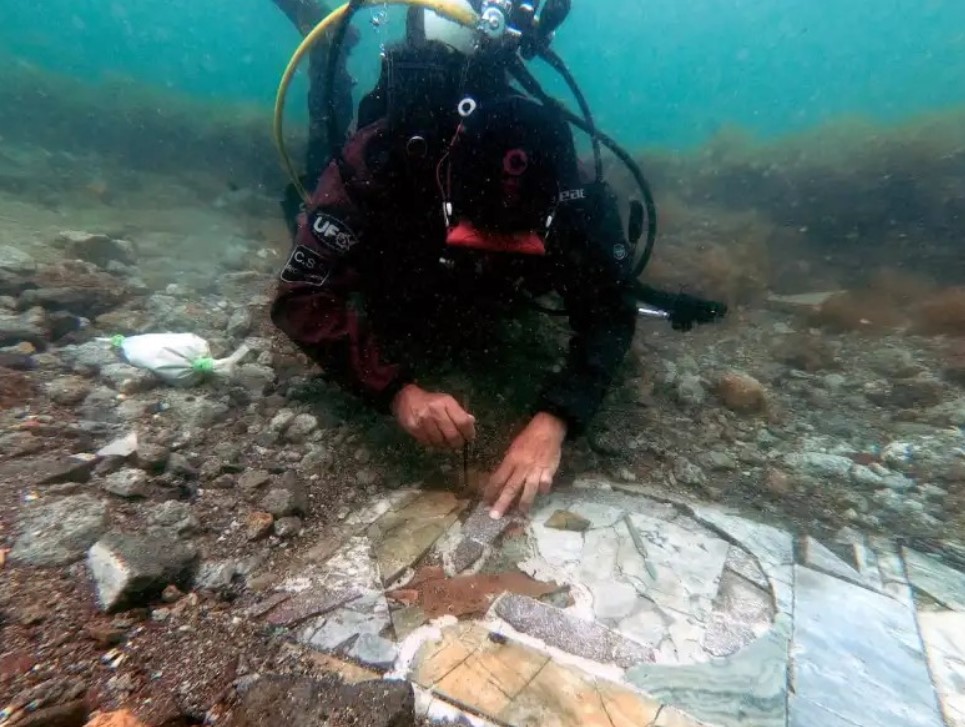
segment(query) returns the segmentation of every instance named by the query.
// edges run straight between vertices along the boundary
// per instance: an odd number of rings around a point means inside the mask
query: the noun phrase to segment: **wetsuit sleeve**
[[[306,354],[321,366],[327,377],[383,411],[387,411],[395,394],[411,379],[404,367],[387,360],[366,316],[362,293],[363,286],[361,256],[372,253],[374,233],[366,227],[367,206],[354,195],[343,177],[345,166],[333,161],[323,173],[307,213],[302,215],[287,262],[281,273],[276,297],[271,308],[272,322]],[[345,147],[347,162],[364,142],[365,138],[356,138]]]
[[[627,245],[615,199],[605,183],[591,183],[568,193],[572,198],[560,205],[557,234],[561,260],[557,271],[557,288],[565,302],[572,331],[566,362],[561,372],[551,377],[544,388],[537,404],[537,409],[558,416],[568,424],[568,438],[580,435],[597,411],[613,379],[631,344],[636,322],[636,309],[620,281],[627,277],[629,262]]]

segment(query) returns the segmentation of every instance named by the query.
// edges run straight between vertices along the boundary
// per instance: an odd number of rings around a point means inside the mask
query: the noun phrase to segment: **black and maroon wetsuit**
[[[434,338],[460,334],[483,317],[510,311],[523,297],[558,292],[565,302],[572,332],[567,359],[561,371],[548,377],[534,407],[566,420],[570,436],[579,434],[596,411],[633,337],[636,313],[623,288],[628,254],[616,201],[605,185],[585,182],[579,170],[569,128],[562,122],[550,134],[561,146],[560,201],[550,234],[546,237],[545,254],[535,255],[453,246],[443,211],[443,191],[437,179],[438,155],[434,149],[413,158],[411,144],[390,129],[384,117],[359,129],[349,140],[338,158],[326,168],[299,225],[271,312],[275,325],[322,367],[328,377],[385,411],[401,387],[415,380],[415,367],[391,353],[391,342],[414,337]]]

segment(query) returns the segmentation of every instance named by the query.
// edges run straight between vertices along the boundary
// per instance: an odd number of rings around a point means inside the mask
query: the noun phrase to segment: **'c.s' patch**
[[[331,267],[320,254],[302,245],[297,245],[293,250],[280,276],[281,281],[292,283],[301,283],[319,287],[324,286],[331,273]]]
[[[342,221],[330,215],[323,213],[316,213],[311,216],[311,231],[314,238],[322,245],[336,253],[341,255],[346,253],[357,244],[357,238],[351,229]]]

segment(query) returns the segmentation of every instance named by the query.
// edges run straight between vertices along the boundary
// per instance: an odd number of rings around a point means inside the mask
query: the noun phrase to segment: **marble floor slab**
[[[946,565],[937,559],[906,547],[902,551],[909,581],[916,591],[923,593],[946,608],[956,611],[965,611],[965,574]]]
[[[943,727],[913,612],[891,598],[798,565],[795,569],[795,592],[792,667],[796,695],[859,727],[880,727],[884,725],[901,725],[905,727]]]
[[[936,685],[944,716],[949,727],[965,727],[965,613],[949,612],[924,612],[919,614],[919,623],[933,679]]]

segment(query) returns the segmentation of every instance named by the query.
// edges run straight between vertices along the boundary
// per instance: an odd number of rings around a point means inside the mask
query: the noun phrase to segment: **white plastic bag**
[[[229,357],[222,359],[213,359],[207,341],[193,334],[160,333],[138,335],[130,337],[118,336],[108,339],[113,346],[120,348],[124,358],[131,365],[151,371],[167,383],[177,386],[189,387],[197,384],[210,374],[230,377],[236,364],[247,355],[249,349],[243,345]]]

